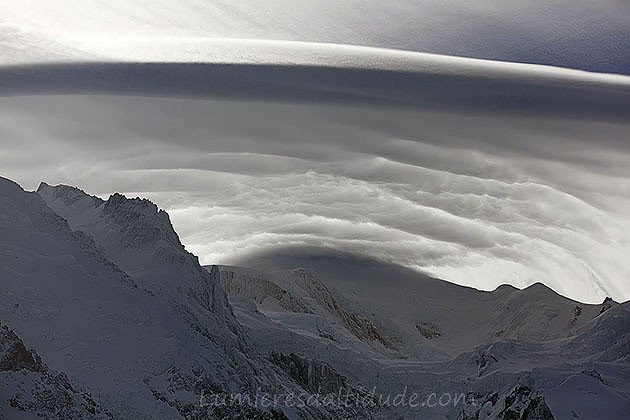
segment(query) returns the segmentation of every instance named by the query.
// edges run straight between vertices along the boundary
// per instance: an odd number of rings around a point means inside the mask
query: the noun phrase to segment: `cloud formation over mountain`
[[[513,97],[509,107],[492,109],[492,100],[485,101],[472,76],[457,72],[442,96],[435,94],[435,105],[402,102],[407,85],[421,98],[423,80],[432,80],[430,73],[418,73],[415,83],[396,86],[396,73],[373,73],[392,84],[382,97],[372,95],[380,86],[365,85],[360,93],[377,101],[352,99],[334,77],[317,79],[310,94],[303,92],[272,67],[259,73],[268,85],[255,78],[247,83],[255,89],[234,98],[223,94],[191,95],[183,81],[181,98],[171,92],[152,97],[120,95],[6,96],[0,99],[2,166],[6,174],[33,188],[41,181],[70,183],[103,195],[116,191],[148,197],[169,211],[185,245],[205,263],[231,263],[273,249],[308,246],[340,250],[416,268],[461,284],[489,290],[505,282],[523,287],[540,280],[562,294],[593,303],[608,295],[620,300],[628,299],[626,256],[629,252],[630,214],[628,123],[615,111],[606,112],[596,103],[622,105],[629,100],[625,79],[589,80],[587,75],[544,73],[540,75],[498,70],[485,91],[489,98]],[[235,80],[225,76],[221,83],[239,85]],[[141,96],[143,83],[131,80]],[[365,70],[357,69],[356,80],[363,80]],[[319,98],[315,92],[326,92],[330,95]]]

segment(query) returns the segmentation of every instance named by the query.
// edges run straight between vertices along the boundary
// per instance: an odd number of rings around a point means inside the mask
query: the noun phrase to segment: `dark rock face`
[[[612,308],[616,302],[614,302],[612,298],[608,297],[606,297],[603,302],[599,313],[601,314],[608,310]]]
[[[155,384],[149,378],[144,382],[150,387],[154,398],[167,404],[179,412],[182,417],[191,420],[226,419],[277,420],[287,420],[287,418],[279,408],[272,408],[268,410],[263,410],[256,405],[256,400],[246,393],[234,395],[224,391],[220,385],[213,383],[212,379],[199,367],[192,368],[196,376],[192,377],[174,367],[155,379]],[[199,400],[183,400],[176,397],[177,393],[200,395]]]
[[[0,371],[18,371],[25,369],[34,372],[45,372],[45,369],[38,355],[32,350],[27,350],[25,346],[15,333],[6,326],[0,324]]]
[[[500,396],[498,392],[491,392],[484,396],[482,394],[474,396],[480,404],[475,405],[461,411],[458,420],[478,420],[484,411],[483,418],[498,420],[555,420],[554,416],[547,405],[544,397],[527,385],[517,385],[508,392]]]
[[[314,417],[308,417],[312,413],[306,413],[305,419],[322,420],[326,419],[335,420],[348,420],[382,418],[395,418],[387,405],[376,398],[374,392],[352,383],[348,378],[338,373],[334,368],[323,362],[303,358],[293,353],[287,355],[280,353],[272,352],[269,356],[270,361],[287,373],[290,377],[311,395],[301,396],[308,403],[311,398],[316,397],[311,408],[326,408],[326,412],[315,413]]]
[[[585,375],[590,376],[596,379],[600,382],[605,385],[608,385],[607,381],[606,381],[596,369],[592,369],[588,370],[582,370],[581,374]]]
[[[298,313],[311,314],[312,312],[301,298],[292,294],[274,283],[256,274],[242,274],[232,271],[228,268],[222,267],[220,271],[220,278],[222,287],[228,294],[247,298],[253,301],[257,304],[260,304],[268,297],[275,299],[281,307],[291,312]]]
[[[127,246],[139,246],[145,243],[151,243],[158,240],[163,240],[178,249],[184,248],[173,228],[169,216],[165,211],[161,210],[153,203],[147,199],[133,198],[128,198],[121,194],[115,192],[105,203],[102,212],[112,218],[112,220],[123,228],[125,233],[124,237],[128,242]]]
[[[337,316],[351,333],[361,340],[366,341],[371,341],[379,343],[385,347],[391,349],[396,348],[396,344],[393,338],[388,336],[379,330],[380,329],[368,319],[361,315],[354,312],[350,312],[346,310],[332,292],[321,282],[317,280],[313,273],[305,269],[295,269],[294,273],[296,277],[296,283],[305,290],[325,308],[330,313]]]
[[[329,365],[315,361],[306,359],[292,353],[288,355],[272,352],[269,357],[272,362],[288,373],[290,377],[307,390],[314,393],[335,394],[340,390],[346,389],[348,385],[347,379],[338,373]]]
[[[484,353],[480,354],[477,360],[478,366],[478,376],[481,377],[486,374],[490,366],[494,363],[498,363],[498,359],[488,351]]]
[[[431,340],[439,338],[441,334],[438,327],[434,324],[429,322],[423,322],[415,326],[416,328],[424,338]]]
[[[522,420],[556,420],[542,397],[540,397],[532,401],[523,414]]]
[[[35,351],[27,349],[21,339],[7,326],[0,323],[0,383],[0,389],[6,387],[0,394],[0,413],[3,406],[40,418],[49,419],[113,419],[112,415],[97,404],[89,393],[75,389],[65,374],[50,371]]]
[[[569,324],[570,327],[574,327],[580,316],[582,315],[583,309],[580,305],[575,305],[573,313],[573,316]]]
[[[542,395],[537,395],[529,386],[519,385],[514,388],[509,395],[506,396],[504,408],[498,418],[501,420],[555,420]]]

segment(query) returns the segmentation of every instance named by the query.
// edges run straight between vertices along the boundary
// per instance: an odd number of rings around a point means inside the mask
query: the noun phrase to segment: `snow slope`
[[[254,418],[284,418],[269,408],[253,408],[244,403],[225,407],[206,406],[200,403],[202,395],[226,395],[232,392],[271,392],[304,390],[297,382],[251,348],[228,303],[218,281],[218,272],[208,273],[196,263],[196,258],[184,251],[165,214],[147,200],[128,200],[118,194],[106,202],[65,187],[47,197],[60,199],[57,208],[63,203],[81,206],[82,222],[94,229],[91,237],[79,230],[72,230],[66,221],[50,209],[38,194],[23,191],[17,184],[3,178],[0,182],[0,278],[2,282],[0,318],[11,326],[29,348],[35,349],[52,369],[66,374],[72,383],[94,396],[95,401],[117,418],[180,418],[192,415],[208,415],[210,419],[243,416]],[[325,418],[325,411],[316,408],[303,412],[308,415]],[[295,410],[287,408],[287,413],[295,417]]]
[[[51,208],[68,220],[71,228],[89,235],[94,241],[100,252],[124,269],[138,285],[158,300],[165,300],[172,306],[169,310],[179,313],[195,329],[200,330],[223,352],[227,366],[215,366],[210,370],[226,373],[222,385],[215,380],[211,381],[217,389],[244,392],[304,392],[303,388],[324,382],[335,373],[330,371],[326,376],[309,376],[306,382],[295,371],[283,369],[283,357],[268,360],[270,355],[251,346],[234,314],[220,283],[219,269],[207,271],[200,266],[196,256],[186,252],[172,226],[168,215],[148,200],[136,198],[130,199],[115,193],[106,201],[87,194],[76,188],[63,185],[52,187],[42,182],[37,192]],[[355,410],[325,410],[315,407],[309,407],[301,414],[318,418],[327,418],[330,411],[335,418],[355,418]],[[375,413],[363,412],[361,417],[371,418]],[[187,348],[194,348],[195,344],[183,344]]]
[[[314,271],[302,269],[268,272],[245,268],[222,266],[221,271],[222,282],[236,309],[237,316],[260,347],[272,352],[289,351],[321,360],[369,388],[376,386],[380,392],[394,393],[408,387],[423,394],[465,392],[476,398],[476,404],[457,407],[398,408],[404,418],[422,418],[446,416],[463,419],[474,418],[561,419],[570,417],[598,419],[597,413],[607,413],[607,419],[624,419],[630,403],[630,344],[629,340],[630,316],[628,303],[620,305],[609,299],[599,305],[587,305],[563,297],[539,283],[522,290],[503,285],[493,292],[482,292],[418,274],[401,272],[396,276],[367,276],[359,270],[346,277],[321,279]],[[356,334],[353,324],[346,323],[346,315],[351,313],[356,318],[368,320],[378,335]],[[389,345],[384,345],[380,337],[386,337]]]

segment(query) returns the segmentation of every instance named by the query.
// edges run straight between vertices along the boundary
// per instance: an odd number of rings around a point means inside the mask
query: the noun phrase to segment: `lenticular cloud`
[[[2,166],[14,177],[33,187],[44,175],[50,183],[71,183],[106,196],[114,191],[149,197],[169,212],[184,244],[205,263],[230,263],[256,253],[289,247],[324,247],[376,258],[427,272],[457,283],[490,290],[505,282],[522,287],[540,281],[568,296],[585,301],[598,301],[609,295],[621,301],[630,296],[626,280],[630,232],[628,174],[627,123],[615,118],[605,120],[583,108],[584,118],[572,118],[551,106],[548,114],[540,115],[532,104],[520,110],[493,111],[447,108],[449,99],[434,110],[427,107],[390,107],[385,104],[336,103],[325,100],[261,99],[249,102],[215,97],[190,99],[71,95],[62,97],[6,97],[2,99],[2,150],[32,146],[30,157],[3,155]],[[34,162],[42,172],[32,172]]]

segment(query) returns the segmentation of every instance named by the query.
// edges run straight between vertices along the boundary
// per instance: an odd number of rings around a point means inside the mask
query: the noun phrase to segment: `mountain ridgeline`
[[[607,300],[598,305],[583,304],[560,296],[539,282],[523,290],[506,285],[487,293],[411,272],[398,276],[387,270],[367,277],[360,269],[335,276],[318,274],[318,266],[275,270],[212,265],[205,267],[182,245],[167,213],[148,200],[113,194],[106,201],[70,186],[41,184],[36,192],[27,192],[11,180],[0,179],[0,418],[167,419],[520,419],[625,419],[630,411],[630,305]],[[346,402],[320,403],[323,396],[345,395]],[[261,395],[277,397],[273,404],[258,403]],[[313,396],[298,403],[286,396]],[[417,405],[410,400],[412,392],[418,394]]]

